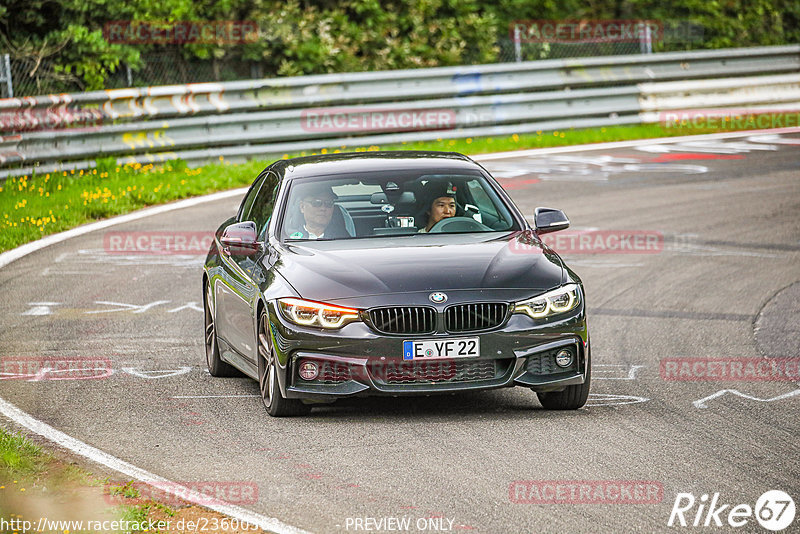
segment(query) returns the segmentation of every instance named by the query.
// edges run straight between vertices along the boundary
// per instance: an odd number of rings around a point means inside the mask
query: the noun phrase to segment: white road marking
[[[636,380],[636,375],[639,369],[644,368],[644,365],[609,364],[592,364],[593,379],[598,380]],[[598,373],[610,375],[615,374],[618,376],[597,376]]]
[[[184,500],[254,525],[258,525],[262,529],[280,534],[306,534],[306,531],[287,524],[275,518],[265,516],[235,505],[209,502],[208,496],[182,485],[144,470],[72,437],[29,415],[4,399],[0,399],[0,413],[12,421],[49,440],[83,457],[121,473],[128,477],[147,484]]]
[[[761,402],[771,402],[800,395],[800,389],[799,389],[783,394],[770,398],[761,398],[745,394],[733,389],[724,389],[726,390],[721,390],[709,396],[693,402],[693,405],[697,408],[703,409],[708,407],[707,402],[722,396],[728,393],[750,400]]]
[[[189,373],[193,367],[180,367],[179,369],[169,370],[140,371],[135,368],[129,367],[123,367],[121,370],[133,376],[148,379],[154,379],[170,377]]]
[[[588,407],[608,406],[641,403],[649,401],[650,399],[642,397],[626,395],[604,394],[589,394],[589,398],[586,405]]]
[[[171,302],[167,300],[159,300],[143,305],[138,305],[105,301],[95,301],[95,304],[99,304],[111,306],[116,306],[119,308],[107,310],[101,310],[87,311],[83,313],[90,314],[109,313],[114,312],[127,311],[138,314],[145,312],[151,308],[159,305]]]
[[[677,143],[687,141],[712,140],[747,137],[753,135],[770,135],[789,133],[800,133],[800,127],[788,127],[765,130],[756,130],[670,137],[613,142],[587,144],[503,152],[479,155],[471,158],[477,161],[488,161],[502,159],[551,154],[628,148],[657,144]]]
[[[662,172],[692,174],[708,173],[708,168],[702,165],[673,163],[669,165],[643,162],[638,159],[601,155],[596,157],[575,155],[575,156],[525,157],[515,161],[497,162],[489,162],[485,165],[497,179],[508,180],[508,185],[514,185],[513,179],[518,176],[533,175],[542,180],[553,181],[587,182],[608,181],[610,176],[626,173],[657,173]]]
[[[57,302],[31,302],[27,304],[33,307],[20,315],[27,316],[43,316],[52,314],[52,307],[61,304]]]
[[[774,134],[769,134],[767,135],[758,135],[752,136],[747,138],[748,141],[757,143],[780,144],[787,145],[800,146],[800,139],[794,138],[784,138]]]
[[[726,143],[721,141],[711,140],[713,141],[690,141],[679,143],[673,143],[655,144],[636,147],[636,150],[644,152],[653,153],[687,152],[721,154],[731,154],[748,153],[755,150],[766,151],[774,151],[779,148],[774,145],[743,142]]]
[[[192,301],[182,306],[174,308],[175,309],[168,310],[168,313],[175,313],[182,310],[187,309],[194,310],[200,312],[205,311],[198,305],[196,301]]]

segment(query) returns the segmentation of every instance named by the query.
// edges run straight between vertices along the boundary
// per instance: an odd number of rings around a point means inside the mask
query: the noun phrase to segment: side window
[[[246,195],[239,210],[238,221],[243,222],[243,221],[252,220],[249,218],[252,206],[267,174],[263,174],[258,177]]]
[[[275,199],[279,188],[279,180],[275,173],[269,171],[265,176],[260,189],[251,207],[251,211],[247,220],[255,221],[259,236],[263,236],[273,212]]]

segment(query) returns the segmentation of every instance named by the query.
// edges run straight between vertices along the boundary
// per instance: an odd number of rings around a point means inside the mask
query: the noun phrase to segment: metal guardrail
[[[193,164],[223,156],[230,159],[277,156],[287,152],[421,140],[534,132],[532,131],[651,122],[656,112],[677,109],[800,102],[800,45],[542,61],[524,63],[308,76],[292,78],[101,91],[76,94],[0,99],[0,169],[0,178],[31,173],[35,164],[39,172],[93,167],[95,158],[116,157],[120,163],[161,161],[180,158]],[[387,121],[381,124],[339,128],[315,127],[312,115],[345,119],[371,116],[396,117],[408,113],[437,114],[447,119],[423,127],[405,128]]]

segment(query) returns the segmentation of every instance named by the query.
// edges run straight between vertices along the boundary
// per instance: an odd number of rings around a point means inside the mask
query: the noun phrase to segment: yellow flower
[[[467,138],[466,141],[467,144],[471,144],[472,142],[472,138]]]

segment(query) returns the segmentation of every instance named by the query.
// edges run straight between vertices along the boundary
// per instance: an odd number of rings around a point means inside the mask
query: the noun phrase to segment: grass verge
[[[453,151],[473,155],[493,152],[684,135],[698,133],[711,133],[718,130],[702,129],[669,128],[657,124],[542,132],[534,134],[430,141],[366,147],[355,145],[316,152],[276,155],[273,159],[253,160],[243,164],[231,164],[222,160],[193,170],[180,160],[158,166],[134,164],[118,167],[113,158],[98,160],[96,168],[88,171],[50,173],[9,179],[0,186],[0,253],[49,234],[60,232],[88,222],[126,213],[145,207],[250,184],[257,174],[274,159],[319,153],[379,150],[430,150]],[[751,129],[753,124],[745,123],[740,129]]]
[[[5,523],[0,525],[0,532],[35,532],[42,525],[45,532],[113,532],[124,533],[145,532],[150,525],[158,526],[152,532],[174,533],[202,531],[201,525],[217,525],[212,531],[230,534],[259,534],[265,532],[254,526],[243,526],[218,513],[180,501],[167,504],[141,495],[139,489],[143,485],[132,482],[112,482],[107,478],[98,478],[76,465],[57,458],[20,434],[14,434],[0,427],[0,517]]]

